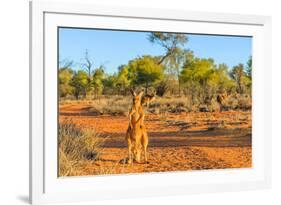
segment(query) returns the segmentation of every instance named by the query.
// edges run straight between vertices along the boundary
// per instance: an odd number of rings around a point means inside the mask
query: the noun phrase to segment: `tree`
[[[105,74],[105,75],[102,81],[103,87],[103,94],[112,94],[110,95],[114,94],[115,90],[116,90],[116,86],[117,78],[116,74],[110,75]]]
[[[87,73],[88,78],[91,79],[92,70],[93,66],[93,61],[94,60],[90,59],[88,50],[86,50],[84,55],[83,64],[82,62],[82,67]]]
[[[89,57],[89,53],[88,50],[86,50],[84,56],[83,63],[81,65],[82,67],[85,71],[87,75],[87,84],[85,92],[85,98],[88,92],[89,93],[90,93],[93,85],[92,80],[92,74],[93,64],[93,60]]]
[[[167,79],[164,79],[157,85],[156,90],[156,95],[161,96],[159,97],[163,97],[168,90],[169,89],[169,85],[167,84],[169,84]]]
[[[234,66],[230,73],[230,75],[236,83],[237,87],[237,91],[239,94],[243,94],[244,90],[244,86],[248,84],[246,83],[249,83],[249,78],[247,78],[246,73],[244,71],[244,65],[240,63],[236,66]]]
[[[218,76],[218,90],[216,90],[220,93],[224,93],[226,92],[231,93],[235,87],[235,85],[234,81],[230,78],[229,73],[229,69],[227,65],[225,64],[219,64],[217,69],[216,72]]]
[[[96,98],[102,91],[103,87],[103,80],[105,76],[105,74],[103,66],[100,66],[100,67],[94,70],[93,73],[92,81],[92,85],[94,89],[94,94]]]
[[[116,78],[116,86],[118,90],[118,94],[120,95],[122,93],[126,95],[127,93],[127,91],[131,83],[131,80],[136,76],[131,72],[130,74],[129,71],[129,66],[127,65],[121,65],[120,67],[119,65],[118,71],[119,71]]]
[[[166,59],[172,55],[179,53],[183,52],[182,51],[181,47],[186,43],[187,43],[188,39],[186,35],[184,34],[162,33],[164,32],[151,32],[148,37],[150,42],[153,43],[157,44],[164,48],[165,49],[165,53],[158,62],[158,64],[160,64]]]
[[[191,95],[192,104],[194,104],[196,100],[199,100],[199,103],[209,103],[213,96],[216,92],[218,88],[218,85],[220,80],[220,76],[216,66],[213,59],[195,58],[194,59],[190,59],[185,63],[180,77],[183,83],[184,83],[188,93]]]
[[[164,66],[157,63],[155,59],[155,58],[152,57],[147,55],[148,56],[143,56],[130,61],[128,65],[128,73],[134,85],[141,85],[145,87],[145,91],[147,92],[147,88],[150,86],[154,85],[162,80],[164,76]]]
[[[62,68],[60,69],[59,70],[59,93],[60,97],[67,97],[65,96],[73,94],[74,89],[72,85],[71,87],[71,81],[74,73],[72,69],[70,68]]]
[[[81,70],[80,70],[76,72],[75,73],[72,79],[71,84],[74,88],[74,94],[77,100],[79,97],[82,93],[86,98],[86,94],[88,85],[88,76],[86,72]]]
[[[170,77],[176,76],[173,78],[177,79],[178,83],[178,91],[180,96],[181,92],[180,70],[182,66],[182,64],[185,58],[185,54],[186,52],[183,48],[183,47],[188,41],[188,37],[184,34],[178,34],[166,33],[154,32],[149,35],[149,38],[150,42],[155,43],[159,45],[165,49],[165,53],[160,59],[157,64],[162,64],[162,63],[166,64],[167,69],[166,70]],[[174,79],[168,79],[170,81]]]
[[[252,56],[250,56],[247,62],[246,72],[248,77],[251,79],[252,79]]]

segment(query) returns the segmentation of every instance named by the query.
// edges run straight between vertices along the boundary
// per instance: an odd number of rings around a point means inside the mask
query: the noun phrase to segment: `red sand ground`
[[[90,105],[76,104],[60,105],[60,122],[70,118],[78,127],[96,129],[96,131],[107,138],[104,145],[102,154],[98,160],[87,160],[80,165],[84,175],[130,173],[172,171],[210,169],[235,168],[247,168],[252,166],[251,131],[251,112],[233,111],[208,113],[196,112],[176,114],[147,114],[145,118],[145,124],[148,130],[149,142],[148,150],[149,164],[139,164],[135,163],[131,165],[124,163],[127,153],[127,149],[125,141],[125,133],[128,126],[128,118],[125,116],[112,116],[106,115],[96,116],[92,115],[87,111]]]

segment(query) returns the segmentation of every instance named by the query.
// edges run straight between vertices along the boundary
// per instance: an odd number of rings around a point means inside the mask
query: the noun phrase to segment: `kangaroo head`
[[[149,103],[155,100],[155,94],[153,94],[151,95],[147,94],[143,96],[141,100],[141,105],[145,105],[145,104],[149,105]]]
[[[137,95],[132,89],[130,90],[133,98],[132,100],[133,106],[137,107],[141,106],[141,101],[143,93],[143,91],[142,91]]]

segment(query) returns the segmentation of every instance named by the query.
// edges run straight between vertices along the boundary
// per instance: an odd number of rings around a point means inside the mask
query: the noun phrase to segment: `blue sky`
[[[148,37],[148,32],[117,31],[107,30],[84,29],[60,28],[59,31],[59,54],[60,60],[73,60],[75,69],[78,69],[80,64],[83,60],[86,48],[87,49],[90,57],[94,63],[94,68],[104,64],[107,73],[112,73],[116,72],[119,65],[126,64],[132,59],[146,54],[153,55],[163,55],[166,51],[160,46],[149,42]],[[217,64],[222,63],[227,64],[230,68],[240,63],[246,64],[247,60],[252,53],[252,38],[250,37],[227,36],[205,35],[187,34],[188,38],[188,42],[185,46],[186,49],[190,49],[194,51],[195,56],[203,58],[213,58]]]

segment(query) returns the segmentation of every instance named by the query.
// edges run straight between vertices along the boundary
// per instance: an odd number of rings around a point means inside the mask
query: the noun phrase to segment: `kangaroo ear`
[[[144,92],[145,91],[141,91],[138,95],[139,97],[143,97],[142,96]]]
[[[153,93],[152,99],[151,97],[150,102],[154,101],[156,98],[154,94]]]
[[[155,100],[155,95],[151,95],[150,97],[149,95],[148,102],[149,103]]]
[[[131,93],[135,98],[136,94],[132,88],[130,90]]]

